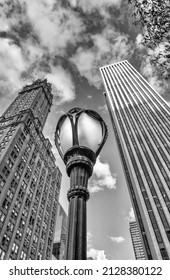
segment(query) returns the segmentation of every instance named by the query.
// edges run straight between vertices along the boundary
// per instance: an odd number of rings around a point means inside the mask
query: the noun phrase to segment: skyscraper
[[[56,258],[56,259],[60,260],[64,260],[65,258],[66,237],[67,225],[67,216],[61,204],[59,204],[58,207],[56,221],[55,234],[54,239],[53,250],[53,254]]]
[[[52,103],[51,85],[46,81],[37,80],[31,85],[25,86],[5,112],[0,119],[0,259],[51,259],[55,225],[56,214],[61,180],[61,173],[55,164],[55,158],[51,150],[51,145],[49,140],[44,137],[42,131]]]
[[[128,187],[134,210],[139,226],[144,245],[148,259],[170,259],[170,129],[170,109],[166,102],[131,65],[127,60],[122,62],[102,67],[100,69],[106,91],[105,96],[113,127]]]
[[[136,221],[132,221],[134,222],[130,222],[129,225],[130,227],[129,228],[132,241],[134,252],[136,260],[143,260],[147,259],[145,257],[145,253],[143,247],[143,246],[140,235],[137,223]]]

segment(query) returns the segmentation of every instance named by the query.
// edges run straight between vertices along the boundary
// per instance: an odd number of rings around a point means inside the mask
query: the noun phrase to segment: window
[[[41,237],[43,240],[45,237],[45,232],[46,231],[42,230]]]
[[[26,138],[24,134],[22,132],[20,136],[23,142],[24,141],[25,141]]]
[[[27,183],[23,180],[21,186],[23,187],[21,188],[25,190],[27,186]]]
[[[29,132],[26,126],[25,126],[23,131],[25,134],[26,136]]]
[[[43,227],[46,231],[47,227],[47,225],[44,221],[43,223]]]
[[[21,151],[20,150],[20,148],[16,143],[15,146],[14,146],[17,152]]]
[[[16,218],[18,214],[16,210],[14,208],[12,211],[11,218],[16,220]]]
[[[19,247],[14,241],[11,252],[17,254]]]
[[[8,189],[7,193],[7,197],[11,199],[12,199],[13,195],[13,193]]]
[[[32,216],[30,216],[29,223],[31,225],[33,225],[35,220],[36,219]]]
[[[27,122],[28,127],[30,127],[32,123],[32,122],[29,118]]]
[[[169,258],[165,248],[161,248],[160,250],[163,260],[168,260]]]
[[[25,175],[25,179],[28,180],[29,180],[31,176],[31,172],[29,168],[27,168]]]
[[[38,242],[38,238],[35,234],[33,238],[33,239],[36,244]]]
[[[5,251],[3,251],[0,247],[0,259],[3,260],[5,256]]]
[[[20,230],[18,229],[16,233],[16,239],[21,240],[22,236],[22,234]]]
[[[26,232],[27,234],[27,235],[31,236],[32,232],[32,230],[28,227]]]
[[[25,219],[24,221],[22,217],[21,217],[19,225],[20,228],[24,228],[25,224]]]
[[[27,197],[25,202],[25,206],[29,207],[31,203],[30,199],[28,198],[30,197]]]
[[[6,182],[2,177],[0,174],[0,187],[2,187],[3,188]]]
[[[4,166],[4,168],[2,170],[3,175],[7,178],[9,176],[10,172],[6,166]]]
[[[6,234],[5,233],[2,239],[2,243],[3,247],[4,245],[8,245],[9,243],[10,238],[8,238],[10,237]]]
[[[10,204],[10,202],[5,198],[2,205],[2,208],[7,210]]]
[[[21,205],[21,203],[18,199],[17,197],[17,201],[16,199],[14,206],[15,204],[15,209],[18,210],[20,209]]]
[[[37,259],[40,260],[42,259],[42,255],[39,251],[38,254]]]
[[[52,239],[50,238],[48,238],[48,245],[51,246],[52,244]]]
[[[29,241],[26,237],[24,240],[24,247],[27,248],[29,247]]]
[[[18,165],[17,169],[18,173],[20,173],[21,174],[24,168],[25,164],[23,160],[21,158],[21,160]]]
[[[10,220],[7,225],[7,231],[11,231],[12,232],[14,228],[14,225]]]
[[[0,138],[4,132],[4,130],[0,130]]]
[[[11,187],[15,189],[16,187],[17,189],[18,184],[15,180],[14,178],[11,183]]]
[[[13,135],[9,134],[5,136],[4,139],[5,140],[9,141],[9,140],[12,136]]]
[[[21,259],[25,260],[26,258],[26,254],[23,250],[21,253],[20,259]]]
[[[36,185],[34,181],[34,179],[33,179],[30,186],[30,189],[33,190],[35,189]]]
[[[36,253],[36,249],[33,245],[31,248],[31,254],[35,255]]]
[[[6,148],[3,146],[1,147],[0,145],[0,153]]]
[[[27,159],[24,155],[21,157],[21,158],[24,163],[26,163]]]
[[[27,217],[28,213],[27,209],[24,208],[22,214],[24,217]]]
[[[46,259],[49,259],[50,257],[50,250],[51,249],[47,248],[46,255]]]
[[[24,192],[22,188],[23,187],[21,187],[18,194],[18,197],[22,199],[24,196]]]
[[[13,163],[11,159],[9,157],[7,161],[8,162],[6,162],[10,170],[11,168],[12,170],[13,164]]]
[[[27,193],[29,198],[31,199],[33,195],[32,190],[30,188]]]
[[[3,222],[5,218],[5,216],[1,210],[0,212],[0,221]]]

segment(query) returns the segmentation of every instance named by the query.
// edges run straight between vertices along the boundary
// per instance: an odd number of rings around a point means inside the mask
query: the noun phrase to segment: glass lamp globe
[[[55,139],[56,146],[61,156],[64,160],[64,156],[68,150],[74,147],[79,147],[83,148],[84,147],[89,149],[93,151],[97,157],[107,137],[107,127],[103,120],[98,113],[92,110],[82,109],[78,108],[74,108],[67,113],[60,117],[56,128]]]

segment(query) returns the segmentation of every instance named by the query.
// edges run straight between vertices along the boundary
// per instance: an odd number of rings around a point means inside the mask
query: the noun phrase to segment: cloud
[[[9,55],[9,59],[12,63],[12,68],[8,67],[5,68],[6,72],[5,76],[1,77],[1,88],[4,93],[22,87],[24,83],[30,83],[33,79],[48,77],[53,84],[54,94],[59,94],[59,103],[71,101],[75,98],[75,87],[71,76],[68,70],[67,71],[60,65],[62,61],[56,62],[56,56],[69,58],[68,52],[70,44],[73,46],[75,54],[72,54],[70,61],[82,76],[86,78],[90,84],[100,88],[102,84],[102,80],[99,71],[99,67],[106,64],[130,57],[133,51],[127,35],[118,33],[113,26],[108,25],[103,29],[102,33],[87,33],[84,18],[80,12],[74,10],[67,6],[67,8],[60,3],[53,0],[39,0],[35,1],[31,0],[17,0],[16,5],[8,4],[5,1],[1,12],[2,21],[1,30],[7,32],[5,36],[13,39],[1,39],[6,41],[6,49],[8,45],[12,52],[15,48],[17,61],[16,66],[14,66],[14,58]],[[75,1],[75,5],[82,5],[94,8],[108,7],[110,5],[118,5],[122,2],[109,0],[105,1]],[[87,44],[91,41],[93,45],[91,48],[79,46],[85,40]],[[4,58],[3,63],[6,63]],[[13,85],[15,79],[15,85]]]
[[[100,157],[99,155],[93,170],[93,176],[90,180],[89,185],[89,191],[92,193],[100,191],[102,191],[106,188],[111,189],[116,189],[116,179],[111,173],[109,164],[101,162]]]
[[[148,50],[148,52],[149,56],[147,55],[143,56],[143,59],[141,65],[140,71],[142,75],[146,78],[149,83],[159,94],[163,94],[168,90],[169,86],[169,82],[161,79],[161,77],[159,77],[158,72],[156,72],[155,66],[150,63],[149,59],[151,59],[148,57],[154,55],[152,50]]]
[[[121,236],[116,237],[110,236],[109,238],[112,242],[116,243],[120,244],[118,243],[123,243],[125,240],[125,238]]]
[[[104,112],[108,112],[108,109],[106,104],[102,106],[100,106],[99,105],[98,110],[102,111],[104,114]]]
[[[81,39],[80,32],[82,34],[85,28],[82,20],[77,13],[72,10],[61,7],[56,1],[52,0],[39,0],[35,1],[31,0],[17,0],[15,7],[10,3],[5,2],[0,13],[3,23],[0,28],[0,30],[7,32],[5,36],[12,39],[4,38],[0,38],[0,55],[1,59],[0,72],[0,80],[1,92],[5,95],[15,91],[27,84],[38,78],[42,79],[46,78],[53,84],[53,94],[58,97],[56,104],[73,101],[75,97],[75,86],[71,74],[60,65],[61,61],[57,64],[55,59],[56,55],[63,57],[69,44],[75,44]],[[12,14],[9,19],[8,14]]]
[[[22,42],[22,47],[25,58],[26,56],[27,62],[28,64],[32,64],[36,62],[38,63],[43,60],[43,56],[45,53],[45,52],[41,46],[35,42],[32,41],[30,37],[29,39],[28,39],[24,42]]]
[[[87,232],[87,257],[90,258],[90,257],[94,260],[105,260],[107,259],[105,253],[105,251],[103,250],[99,250],[93,247],[92,241],[93,237],[91,233],[89,232]]]
[[[92,246],[92,234],[89,232],[87,232],[87,249],[89,250]]]
[[[165,44],[167,43],[163,43],[153,49],[150,49],[146,47],[141,44],[143,38],[142,34],[138,34],[136,38],[136,49],[138,53],[138,56],[141,61],[140,71],[142,75],[149,83],[159,94],[163,94],[167,92],[169,88],[169,81],[164,79],[162,79],[164,75],[160,76],[159,72],[163,63],[164,65],[165,60],[163,57],[159,57],[160,53],[161,54],[163,55],[165,51]],[[154,64],[150,63],[150,59],[156,60],[159,56],[158,63],[160,65],[155,66]],[[167,66],[167,71],[165,71],[164,76],[165,74],[165,77],[168,72],[168,63]],[[159,67],[159,71],[158,70]]]
[[[93,46],[91,48],[79,47],[74,55],[70,58],[70,62],[72,62],[75,66],[79,72],[81,76],[85,77],[88,80],[89,84],[95,86],[96,88],[100,88],[102,84],[102,81],[99,70],[99,67],[112,63],[126,59],[131,57],[134,51],[134,45],[129,39],[128,35],[122,34],[116,31],[113,26],[108,25],[102,32],[94,35],[89,35],[89,39],[93,42]]]
[[[22,55],[22,52],[20,47],[19,47],[15,44],[9,39],[5,38],[0,38],[0,61],[1,59],[0,68],[0,80],[1,92],[6,93],[10,92],[11,93],[12,93],[17,89],[22,86],[23,86],[23,83],[21,79],[21,73],[25,70],[26,66],[26,63]]]
[[[100,187],[97,185],[97,180],[96,182],[94,179],[93,184],[89,183],[89,189],[90,193],[96,193],[100,191],[104,191],[104,188]]]
[[[99,250],[94,248],[90,248],[87,252],[87,256],[88,258],[90,257],[94,260],[107,260],[105,253],[105,251],[103,250]]]
[[[91,12],[96,9],[101,10],[107,7],[111,6],[115,6],[119,7],[122,1],[123,0],[68,0],[73,8],[77,7],[81,8],[84,12],[88,13]]]
[[[71,76],[70,73],[65,70],[60,66],[56,67],[52,67],[51,69],[51,73],[47,73],[46,77],[50,83],[51,82],[53,86],[53,94],[60,98],[59,99],[57,103],[58,104],[66,102],[69,102],[75,99],[75,87]]]
[[[129,213],[128,211],[128,215],[125,217],[125,221],[126,220],[129,222],[135,221],[135,216],[133,208],[131,206]]]
[[[19,8],[20,7],[20,3],[18,0],[14,2],[16,3],[14,5],[13,1],[9,1],[3,0],[5,1],[1,1],[0,8],[0,16],[2,25],[0,25],[0,30],[3,31],[9,31],[12,25],[17,25],[19,21],[21,23],[22,14],[23,10]],[[22,0],[20,1],[23,2]],[[22,10],[22,12],[20,11]]]
[[[8,31],[9,27],[8,24],[3,20],[5,19],[0,18],[0,32],[4,32]]]
[[[141,43],[143,38],[142,34],[139,33],[136,38],[136,47],[140,50],[144,49],[145,48]]]
[[[38,47],[29,44],[24,51],[27,56],[27,60],[25,57],[23,52],[21,48],[15,44],[12,40],[5,38],[0,38],[0,56],[1,60],[0,69],[0,80],[1,92],[4,94],[9,94],[13,93],[27,83],[34,79],[41,78],[47,78],[49,82],[51,82],[53,86],[53,94],[57,96],[58,98],[57,104],[73,101],[75,97],[75,86],[70,73],[65,70],[60,66],[55,67],[49,64],[47,70],[43,68],[40,64],[40,58],[43,54],[42,50]],[[23,73],[26,73],[26,76],[22,77]],[[30,77],[28,74],[31,69]],[[37,65],[34,65],[35,61],[37,62]],[[33,63],[33,69],[31,68]]]
[[[55,1],[39,0],[36,1],[32,0],[25,0],[26,8],[27,15],[33,27],[34,32],[37,34],[42,45],[47,48],[50,53],[60,54],[64,54],[67,47],[69,43],[74,44],[80,40],[80,35],[84,31],[85,27],[82,20],[79,17],[77,13],[72,10],[67,8],[67,9],[60,6]],[[23,2],[22,0],[19,1]]]

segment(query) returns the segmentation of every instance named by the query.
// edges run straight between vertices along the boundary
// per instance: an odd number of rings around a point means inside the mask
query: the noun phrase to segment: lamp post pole
[[[68,221],[67,230],[66,249],[65,256],[66,260],[86,260],[87,256],[87,242],[86,237],[87,237],[86,214],[86,202],[89,198],[89,192],[87,187],[88,183],[88,180],[92,174],[94,165],[96,161],[96,158],[101,150],[107,138],[107,126],[99,115],[94,111],[85,109],[75,108],[60,117],[56,128],[55,137],[55,143],[61,157],[66,165],[66,169],[67,173],[70,178],[70,187],[68,191],[67,196],[69,202]]]
[[[86,257],[87,251],[87,244],[86,238],[87,234],[86,219],[86,202],[89,198],[89,192],[87,188],[88,182],[89,177],[91,176],[96,159],[95,152],[94,154],[91,150],[84,147],[73,147],[66,153],[65,157],[67,161],[66,167],[67,173],[70,178],[70,188],[67,195],[69,201],[68,224],[67,232],[66,255],[66,260],[86,260],[87,256]]]

